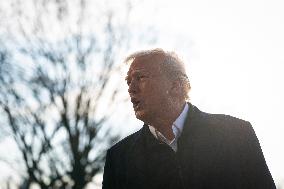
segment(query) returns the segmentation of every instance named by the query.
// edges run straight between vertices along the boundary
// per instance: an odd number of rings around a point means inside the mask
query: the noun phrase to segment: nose
[[[138,91],[138,87],[137,82],[134,81],[136,80],[132,80],[129,85],[128,90],[129,95],[132,95],[137,93]]]

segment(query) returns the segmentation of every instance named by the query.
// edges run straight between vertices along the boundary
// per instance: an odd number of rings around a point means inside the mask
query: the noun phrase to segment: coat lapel
[[[196,107],[190,103],[188,103],[189,107],[189,111],[188,111],[186,119],[184,124],[183,131],[179,139],[178,140],[178,151],[190,150],[188,145],[192,143],[194,141],[190,141],[194,138],[192,137],[193,135],[194,137],[196,128],[199,126],[200,115],[201,111]]]
[[[156,156],[160,153],[154,153],[161,149],[161,145],[166,145],[158,141],[154,137],[150,131],[148,126],[145,124],[139,132],[139,134],[130,149],[129,155],[127,161],[128,168],[127,169],[127,184],[130,188],[132,185],[132,183],[136,183],[136,187],[139,182],[143,187],[147,183],[148,187],[155,183],[154,179],[158,178],[155,172],[160,169],[156,168],[160,165],[156,163],[159,162],[159,156]]]
[[[148,174],[148,168],[147,153],[147,149],[145,148],[146,144],[146,140],[148,132],[147,129],[148,129],[146,125],[144,125],[142,129],[138,132],[139,134],[131,146],[129,150],[127,161],[127,165],[128,167],[126,171],[127,179],[127,184],[130,188],[133,182],[136,186],[140,184],[142,186]]]

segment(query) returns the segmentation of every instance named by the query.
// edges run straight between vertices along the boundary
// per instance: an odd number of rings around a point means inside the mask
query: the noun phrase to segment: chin
[[[140,110],[141,111],[136,111],[135,114],[136,118],[144,122],[146,121],[146,119],[145,112]]]

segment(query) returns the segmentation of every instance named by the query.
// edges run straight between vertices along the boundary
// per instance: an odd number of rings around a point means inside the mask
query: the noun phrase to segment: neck
[[[169,140],[173,140],[175,136],[174,135],[172,128],[172,125],[181,113],[182,112],[185,105],[185,102],[181,103],[178,103],[163,111],[162,115],[157,119],[157,118],[149,125],[151,125],[157,129],[160,132]]]

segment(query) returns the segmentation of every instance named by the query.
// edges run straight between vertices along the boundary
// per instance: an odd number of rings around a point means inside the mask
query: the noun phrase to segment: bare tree
[[[82,189],[89,183],[96,174],[102,171],[106,147],[118,140],[118,135],[111,131],[111,124],[109,120],[115,109],[115,105],[119,97],[120,81],[116,78],[120,67],[116,64],[116,60],[121,60],[120,56],[129,45],[129,37],[130,33],[127,24],[131,7],[130,2],[122,2],[116,5],[98,1],[76,0],[69,1],[65,0],[36,0],[32,1],[14,0],[6,4],[11,11],[6,12],[4,17],[9,17],[11,22],[7,22],[4,30],[0,30],[0,38],[5,44],[0,52],[1,72],[6,74],[0,77],[1,86],[0,108],[5,114],[0,119],[5,120],[20,151],[26,173],[25,188],[29,188],[32,183],[36,183],[42,188],[67,188]]]

